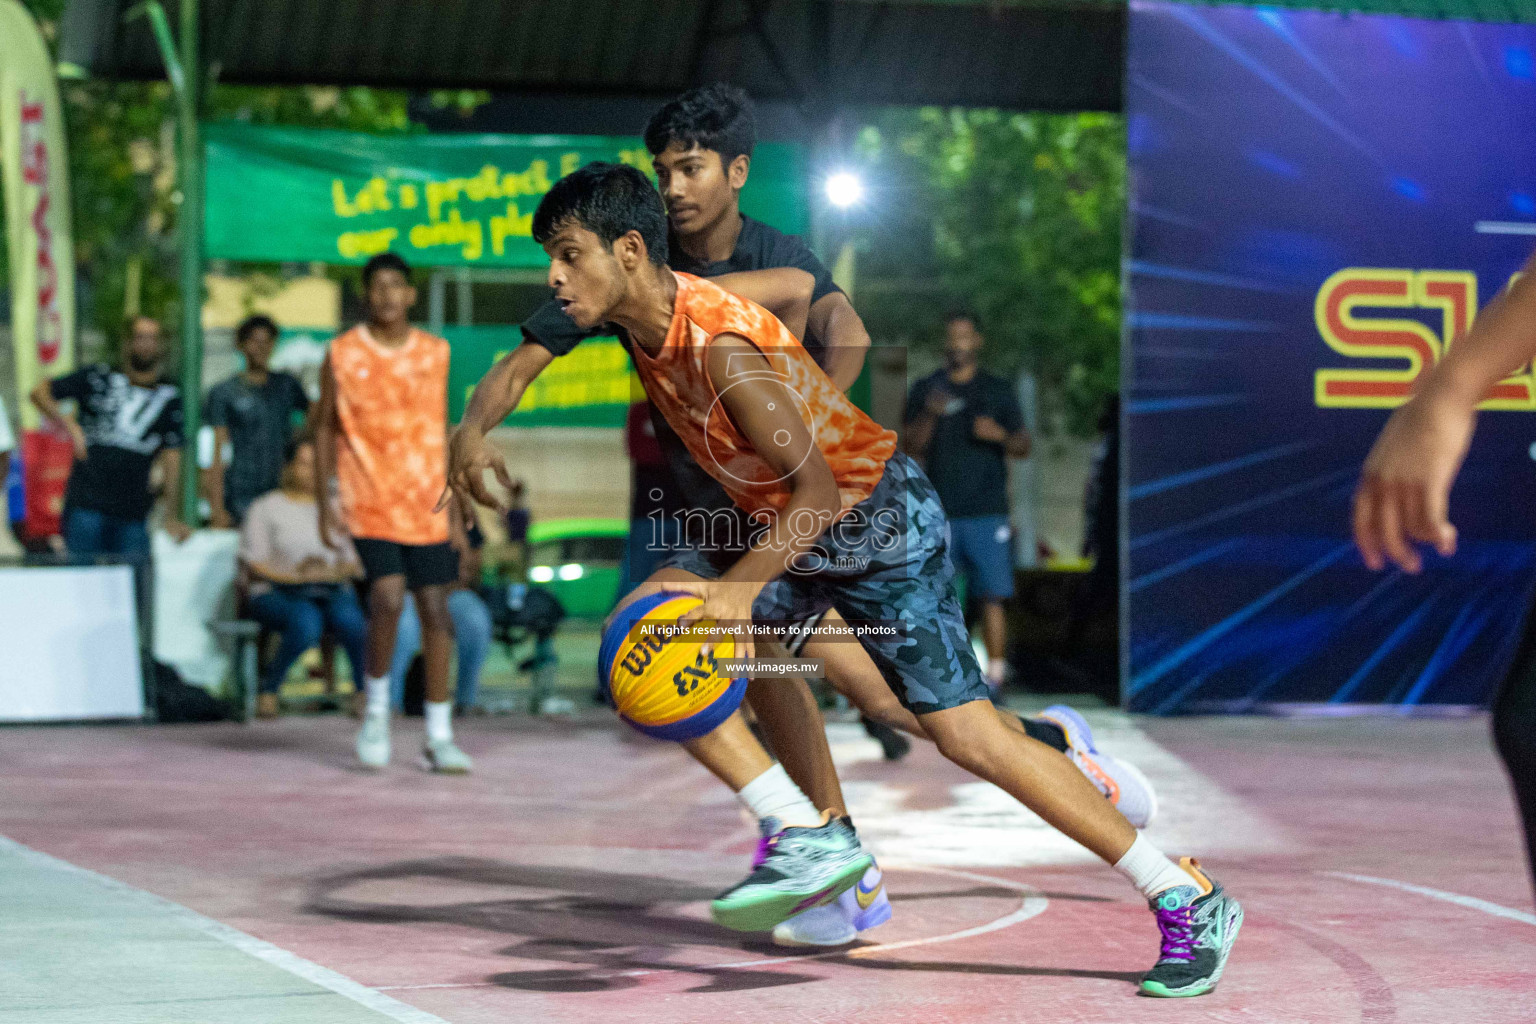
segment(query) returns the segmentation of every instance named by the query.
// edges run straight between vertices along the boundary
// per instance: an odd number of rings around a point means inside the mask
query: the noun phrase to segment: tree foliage
[[[174,95],[166,82],[61,81],[60,87],[66,125],[82,327],[99,327],[112,339],[125,312],[134,307],[164,320],[174,331],[179,319],[178,217],[180,196],[177,186]],[[407,92],[364,88],[300,87],[256,87],[215,84],[206,94],[204,118],[388,133],[419,130],[410,118]],[[22,0],[53,46],[66,0]],[[462,106],[476,102],[480,94],[455,92],[433,97],[438,104]],[[0,285],[4,284],[4,247],[0,245]]]
[[[1119,380],[1121,223],[1125,199],[1125,144],[1122,118],[1106,114],[1055,114],[925,108],[885,111],[860,131],[857,149],[876,188],[867,224],[851,225],[861,249],[859,306],[878,338],[920,346],[939,344],[946,307],[957,303],[978,311],[988,342],[985,358],[998,370],[1011,374],[1027,367],[1037,373],[1049,413],[1060,414],[1069,430],[1087,433]]]

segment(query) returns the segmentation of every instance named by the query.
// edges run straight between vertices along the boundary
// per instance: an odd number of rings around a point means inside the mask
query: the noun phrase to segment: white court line
[[[1529,222],[1491,221],[1475,221],[1474,228],[1476,232],[1490,234],[1529,235],[1536,235],[1536,223]]]
[[[1518,922],[1536,926],[1536,915],[1513,909],[1478,898],[1394,880],[1339,872],[1323,872],[1330,876],[1351,881],[1397,889],[1422,895]]]
[[[804,954],[710,964],[690,964],[581,975],[583,978],[597,980],[608,978],[633,977],[665,973],[702,973],[714,970],[739,970],[844,957],[861,959],[892,951],[955,941],[1000,930],[1037,916],[1049,906],[1049,899],[1030,885],[977,873],[923,864],[902,865],[903,869],[939,874],[986,883],[1024,893],[1025,897],[1018,910],[981,925],[941,935],[852,948],[841,948],[818,954]],[[405,986],[390,986],[389,990],[428,988],[460,988],[483,987],[496,983],[457,983]]]
[[[32,849],[4,836],[0,836],[0,848],[32,862],[80,876],[117,893],[149,904],[197,931],[244,953],[353,1001],[400,1024],[449,1024],[442,1018],[404,1003],[268,942],[261,940],[169,900],[109,877]]]

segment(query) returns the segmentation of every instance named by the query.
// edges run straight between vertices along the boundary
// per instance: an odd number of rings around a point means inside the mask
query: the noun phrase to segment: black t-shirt
[[[233,453],[225,472],[225,505],[236,519],[242,519],[246,509],[255,499],[280,484],[287,446],[296,425],[295,420],[308,410],[309,400],[297,378],[288,373],[272,371],[262,386],[253,386],[241,375],[235,375],[212,388],[208,396],[206,421],[210,427],[222,427],[228,430]]]
[[[87,459],[74,465],[67,488],[66,505],[100,512],[126,519],[142,520],[155,500],[149,489],[149,476],[154,459],[162,449],[182,447],[182,406],[178,388],[166,380],[149,387],[135,386],[124,373],[104,365],[88,365],[51,382],[50,391],[55,400],[74,399],[77,404],[77,419],[87,438]]]
[[[925,467],[949,518],[1008,515],[1007,471],[1003,444],[978,440],[973,433],[974,419],[985,415],[995,420],[1010,434],[1022,428],[1023,418],[1017,400],[1005,380],[980,370],[965,385],[952,383],[943,369],[917,382],[908,394],[906,418],[909,422],[922,412],[930,394],[937,388],[953,396],[946,413],[938,418],[926,454]]]
[[[727,260],[707,263],[688,257],[673,235],[669,238],[670,268],[701,277],[715,277],[730,273],[787,267],[799,268],[814,275],[812,303],[840,289],[833,281],[830,273],[799,237],[785,234],[744,214],[735,250]],[[707,510],[736,508],[719,483],[702,470],[653,403],[650,410],[656,436],[681,497],[689,507]],[[608,324],[586,331],[577,326],[553,299],[539,308],[521,324],[525,340],[536,342],[558,357],[569,353],[585,338],[617,336],[628,350],[629,341],[623,332]],[[825,341],[808,333],[801,343],[819,364],[823,362]]]

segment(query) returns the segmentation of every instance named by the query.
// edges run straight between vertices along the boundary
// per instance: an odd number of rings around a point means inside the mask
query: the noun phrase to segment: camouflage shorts
[[[955,571],[947,553],[945,514],[930,481],[916,463],[900,452],[891,459],[876,490],[821,537],[801,565],[766,584],[753,606],[755,620],[790,627],[816,621],[832,607],[860,633],[860,640],[894,693],[912,712],[922,714],[988,698],[989,692],[974,654],[954,584]],[[661,566],[682,569],[705,578],[717,578],[741,555],[738,551],[707,552],[690,548],[670,553]]]

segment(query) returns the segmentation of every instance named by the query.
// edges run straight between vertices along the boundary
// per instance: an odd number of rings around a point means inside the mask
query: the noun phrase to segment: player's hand
[[[216,509],[211,513],[209,524],[210,528],[217,529],[229,529],[233,527],[232,519],[226,509]]]
[[[167,518],[162,525],[165,532],[178,544],[185,542],[191,535],[193,531],[189,526],[178,518]]]
[[[440,510],[447,506],[451,496],[456,496],[466,530],[473,522],[475,502],[490,507],[503,514],[508,510],[506,501],[495,496],[486,487],[484,473],[489,469],[508,492],[512,491],[512,481],[503,456],[489,443],[484,434],[461,425],[450,440],[447,485],[434,510]]]
[[[925,410],[927,414],[936,418],[946,416],[954,396],[941,388],[934,388],[927,396],[925,403]]]
[[[1475,409],[1424,391],[1393,413],[1367,458],[1354,499],[1353,526],[1355,541],[1367,566],[1378,571],[1390,560],[1408,573],[1419,573],[1423,563],[1413,541],[1430,543],[1446,558],[1456,551],[1457,531],[1447,518],[1449,493],[1467,452],[1475,425]]]
[[[1007,441],[1008,433],[995,419],[989,416],[977,416],[973,422],[973,436],[978,440],[985,442],[1001,444]]]
[[[680,625],[690,625],[700,622],[712,622],[726,626],[733,632],[717,634],[707,642],[706,649],[712,650],[722,640],[730,640],[733,645],[733,657],[751,659],[754,655],[754,646],[750,628],[753,618],[752,605],[761,587],[756,584],[719,580],[703,581],[668,582],[662,585],[664,589],[690,594],[700,599],[703,603],[679,618]]]

